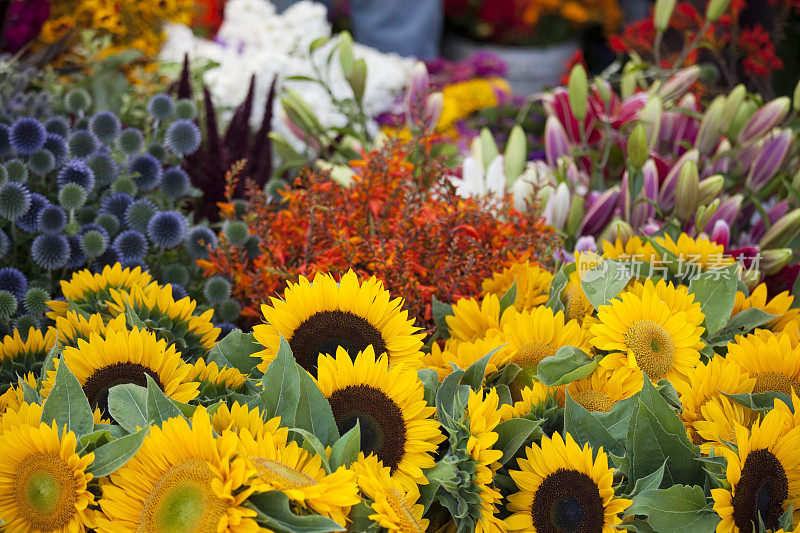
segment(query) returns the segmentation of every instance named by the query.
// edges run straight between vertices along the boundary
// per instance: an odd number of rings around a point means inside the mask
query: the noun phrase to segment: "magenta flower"
[[[38,36],[42,26],[49,16],[50,12],[50,3],[46,0],[12,0],[5,14],[4,29],[1,41],[3,50],[15,53]]]

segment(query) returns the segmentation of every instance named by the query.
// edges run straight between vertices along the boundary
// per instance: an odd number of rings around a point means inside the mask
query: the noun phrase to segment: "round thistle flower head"
[[[29,233],[33,233],[39,231],[38,218],[41,211],[45,207],[49,205],[48,200],[43,196],[37,193],[32,193],[30,197],[31,201],[28,210],[21,216],[16,219],[16,223],[19,228]]]
[[[30,206],[31,202],[31,196],[29,190],[24,185],[11,181],[0,184],[0,216],[9,220],[15,220],[24,214]]]
[[[56,181],[60,189],[66,185],[72,183],[79,185],[87,192],[92,190],[95,186],[95,177],[93,172],[89,166],[81,159],[70,159],[61,169],[58,174]]]
[[[240,246],[245,244],[249,235],[249,231],[247,225],[241,221],[227,221],[223,227],[223,233],[230,243],[235,246]]]
[[[69,250],[69,256],[67,262],[64,267],[73,270],[77,269],[85,265],[86,261],[86,258],[80,247],[80,238],[76,235],[71,235],[67,239]]]
[[[261,239],[255,235],[249,235],[245,242],[244,247],[246,254],[249,259],[255,259],[261,255],[261,251],[260,247],[261,243]]]
[[[161,277],[161,282],[164,284],[170,284],[187,285],[189,278],[188,270],[182,265],[178,263],[172,263],[163,269]]]
[[[135,128],[126,128],[120,135],[117,142],[119,148],[126,156],[133,156],[139,154],[142,150],[144,146],[144,137],[141,131]]]
[[[23,306],[28,313],[35,316],[41,316],[48,308],[47,303],[51,298],[49,293],[45,289],[38,287],[31,287],[26,293],[23,300]]]
[[[120,222],[118,218],[112,214],[107,212],[99,214],[94,222],[103,228],[104,228],[110,237],[115,236],[119,232],[120,226]]]
[[[10,140],[10,128],[4,124],[0,124],[0,158],[4,158],[12,153],[12,148]]]
[[[174,112],[175,117],[178,119],[194,120],[197,115],[197,110],[195,104],[189,99],[180,99],[176,102]]]
[[[91,131],[84,129],[79,129],[71,134],[69,138],[69,146],[71,155],[74,157],[83,159],[88,157],[96,151],[99,147],[99,141]]]
[[[236,325],[229,322],[219,323],[215,324],[218,329],[220,329],[220,333],[218,339],[218,341],[226,336],[234,330],[237,329]]]
[[[273,199],[280,200],[281,198],[279,192],[283,190],[288,188],[288,184],[283,180],[279,178],[271,178],[265,186],[265,190]]]
[[[167,157],[167,152],[165,147],[161,143],[155,142],[148,146],[147,152],[161,162],[165,161]]]
[[[1,269],[0,270],[0,290],[5,290],[12,294],[17,300],[22,301],[28,289],[28,281],[24,274],[18,269],[11,267],[6,267]]]
[[[110,184],[116,179],[118,172],[117,163],[108,153],[102,152],[97,152],[87,160],[88,167],[92,170],[98,186],[104,187]]]
[[[174,111],[175,104],[171,96],[164,94],[157,94],[149,100],[147,107],[149,113],[155,120],[166,120],[170,118]]]
[[[89,125],[88,118],[86,117],[82,117],[75,121],[73,128],[74,131],[81,130],[88,130]]]
[[[94,206],[89,205],[83,207],[76,215],[76,220],[79,225],[83,225],[93,223],[96,218],[98,213]],[[76,233],[81,228],[75,228],[74,231],[70,231],[71,234]]]
[[[240,218],[243,218],[247,212],[247,207],[248,205],[246,201],[242,199],[234,199],[233,202],[235,215]]]
[[[6,234],[0,229],[0,259],[6,256],[9,250],[11,245],[10,240]]]
[[[0,166],[0,183],[6,182],[8,178],[8,174],[5,168],[5,166],[1,165]]]
[[[208,302],[214,305],[223,303],[230,298],[232,288],[230,282],[226,279],[220,276],[213,276],[206,281],[203,288],[203,294]]]
[[[82,208],[86,202],[87,194],[84,188],[76,183],[68,183],[59,190],[58,198],[59,203],[66,211],[76,211]]]
[[[218,243],[216,235],[210,228],[203,226],[195,226],[188,232],[185,243],[185,248],[194,259],[206,259],[209,255],[209,248],[214,249],[217,247]]]
[[[20,160],[15,158],[6,162],[5,166],[6,178],[10,181],[25,183],[28,179],[28,170],[26,165]]]
[[[134,181],[138,188],[144,191],[149,191],[158,186],[162,178],[162,167],[158,160],[150,154],[142,154],[130,159],[128,171],[139,176],[133,177]]]
[[[131,177],[127,176],[122,176],[115,179],[111,187],[111,193],[123,193],[127,194],[131,196],[135,195],[137,191],[136,185]]]
[[[0,317],[6,318],[11,316],[15,314],[18,307],[18,302],[14,295],[9,292],[4,290],[0,290]]]
[[[187,220],[181,213],[174,211],[162,211],[153,216],[148,223],[147,232],[149,239],[157,246],[163,248],[174,248],[183,242],[187,231]]]
[[[26,314],[17,317],[13,322],[13,328],[18,331],[23,342],[27,341],[29,329],[33,328],[38,329],[40,325],[39,321],[36,317]]]
[[[46,149],[41,149],[30,155],[28,162],[28,166],[33,173],[39,176],[43,176],[54,170],[56,161],[51,152]]]
[[[118,235],[114,241],[113,246],[123,262],[127,264],[143,261],[148,249],[148,245],[146,237],[138,231],[134,230],[125,230]]]
[[[48,133],[44,145],[44,149],[48,150],[53,156],[57,165],[59,165],[67,159],[69,149],[65,138],[53,133]]]
[[[81,248],[87,258],[92,259],[100,256],[105,252],[108,243],[105,232],[101,232],[95,229],[92,229],[82,234],[80,244],[81,242]]]
[[[156,205],[148,199],[138,199],[129,205],[125,212],[124,219],[127,225],[131,228],[142,233],[146,233],[149,221],[158,211]]]
[[[81,88],[77,88],[70,91],[66,94],[64,104],[67,110],[71,113],[78,113],[87,111],[91,107],[92,103],[91,97],[87,91]]]
[[[110,111],[102,111],[92,116],[89,122],[91,132],[101,141],[107,144],[111,143],[115,139],[119,136],[121,128],[121,123],[117,115]]]
[[[10,134],[9,138],[11,145],[16,152],[25,155],[29,155],[37,151],[43,147],[46,135],[46,131],[43,125],[37,119],[30,117],[24,117],[15,121],[10,129]]]
[[[62,207],[49,204],[42,208],[38,215],[38,230],[44,233],[60,233],[64,228],[67,221],[67,217]]]
[[[168,148],[173,152],[179,155],[186,155],[194,153],[200,147],[201,137],[200,131],[195,123],[189,120],[181,119],[171,123],[167,129],[165,137],[165,141]]]
[[[66,238],[63,234],[41,234],[34,239],[31,249],[31,256],[36,265],[46,270],[54,270],[65,266],[69,258],[70,248]]]
[[[48,119],[44,124],[45,128],[48,133],[57,135],[64,139],[69,135],[70,127],[69,123],[63,116],[55,116]]]
[[[229,299],[215,306],[215,317],[218,322],[235,322],[239,317],[241,310],[241,305],[235,300]]]
[[[175,301],[178,301],[184,298],[188,297],[188,293],[184,287],[180,285],[176,284],[171,284],[172,296]]]
[[[133,202],[133,198],[129,195],[124,193],[115,193],[105,197],[101,202],[100,211],[101,213],[105,212],[113,214],[115,216],[120,220],[124,220],[126,211]]]
[[[163,174],[160,186],[160,190],[166,195],[173,200],[177,200],[185,196],[188,192],[191,185],[190,177],[184,170],[179,167],[169,167]]]

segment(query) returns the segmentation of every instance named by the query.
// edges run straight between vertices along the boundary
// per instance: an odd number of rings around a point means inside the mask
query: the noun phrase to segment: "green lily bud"
[[[619,239],[623,245],[635,234],[635,232],[630,224],[618,218],[611,221],[601,235],[600,243],[604,240],[614,243]]]
[[[488,128],[482,128],[480,135],[480,146],[481,160],[485,171],[499,153],[496,143],[493,136]]]
[[[577,120],[581,122],[585,119],[587,110],[587,105],[588,83],[586,71],[582,65],[579,63],[573,67],[569,77],[568,86],[568,97],[571,109]]]
[[[568,235],[575,235],[583,220],[585,212],[584,207],[584,199],[578,194],[572,195],[570,210],[567,222],[566,231]]]
[[[680,171],[675,190],[675,201],[674,214],[682,223],[687,223],[697,207],[699,194],[699,179],[697,167],[694,161],[688,160],[684,164]]]
[[[611,92],[607,84],[603,79],[598,76],[595,76],[593,84],[600,96],[604,104],[609,105],[611,101]]]
[[[716,22],[728,8],[731,0],[710,0],[707,7],[706,13],[706,17],[709,22]]]
[[[791,260],[793,256],[793,250],[786,248],[782,248],[778,249],[762,250],[759,266],[761,272],[765,275],[770,275],[775,274],[785,267]]]
[[[627,98],[633,95],[636,89],[640,76],[640,71],[638,70],[633,62],[629,61],[623,69],[623,73],[620,85],[620,90],[622,98]]]
[[[527,158],[527,144],[524,132],[520,125],[515,125],[512,129],[507,143],[505,149],[505,170],[507,182],[509,186],[517,179],[524,170]]]
[[[800,81],[798,81],[793,94],[793,108],[795,112],[800,112]]]
[[[654,25],[657,31],[663,33],[668,28],[670,19],[676,3],[676,0],[656,0],[654,11]]]
[[[800,231],[800,208],[796,208],[782,217],[768,229],[759,242],[759,246],[762,250],[782,247],[792,240]]]
[[[761,279],[761,272],[753,268],[739,272],[742,281],[747,287],[749,291],[754,290],[759,283]]]
[[[660,130],[662,111],[662,101],[658,96],[652,95],[640,113],[640,121],[644,124],[647,136],[647,145],[653,147],[657,146]]]
[[[339,46],[339,59],[345,79],[349,79],[352,74],[354,65],[353,44],[353,39],[349,32],[342,31]]]
[[[699,205],[695,213],[695,228],[701,229],[705,227],[713,215],[716,211],[720,204],[720,200],[717,198],[707,205],[703,204]]]
[[[724,176],[717,174],[704,179],[699,184],[699,191],[698,202],[701,204],[707,204],[717,197],[724,185]]]
[[[727,97],[721,114],[724,123],[729,124],[733,120],[746,97],[746,90],[743,84],[739,84],[733,89]]]
[[[355,101],[360,103],[362,101],[366,85],[367,71],[367,66],[364,59],[360,57],[354,64],[351,71],[351,75],[347,79],[347,80],[353,92]]]
[[[627,155],[628,161],[635,169],[641,169],[644,165],[647,159],[648,153],[648,145],[645,130],[642,124],[637,124],[633,129],[628,140],[627,147]]]
[[[725,106],[725,97],[721,95],[715,98],[709,106],[704,115],[700,125],[694,147],[703,154],[708,154],[717,144],[722,133],[724,125],[722,118],[722,113]]]

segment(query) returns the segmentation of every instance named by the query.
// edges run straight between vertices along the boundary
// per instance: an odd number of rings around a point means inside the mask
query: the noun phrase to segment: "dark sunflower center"
[[[360,449],[364,454],[375,453],[380,460],[394,472],[405,455],[406,430],[402,412],[395,402],[379,389],[365,385],[352,385],[337,390],[328,398],[339,432],[343,435],[355,426],[357,420],[360,427],[361,444]]]
[[[604,520],[604,505],[596,483],[587,474],[562,468],[551,474],[544,480],[536,492],[531,510],[535,530],[540,533],[591,533],[603,530]]]
[[[750,452],[745,461],[739,482],[735,487],[732,501],[734,522],[740,531],[750,531],[754,528],[758,529],[758,519],[759,513],[767,529],[774,530],[780,529],[779,520],[784,511],[782,505],[788,496],[788,480],[783,467],[778,459],[768,449],[759,449]]]
[[[104,417],[109,416],[108,409],[108,396],[110,388],[123,384],[134,384],[143,387],[147,386],[146,374],[150,376],[163,391],[163,386],[160,382],[158,375],[155,371],[142,365],[133,363],[116,363],[95,370],[82,387],[92,408],[100,408]]]
[[[336,349],[340,346],[347,351],[350,356],[354,358],[358,352],[372,345],[377,356],[386,352],[386,346],[380,331],[366,320],[352,313],[343,311],[322,311],[314,314],[299,325],[294,332],[289,343],[297,362],[312,375],[316,375],[317,367],[317,361],[319,354],[335,355]]]

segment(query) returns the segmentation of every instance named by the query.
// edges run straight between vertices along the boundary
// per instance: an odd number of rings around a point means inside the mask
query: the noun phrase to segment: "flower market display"
[[[800,527],[800,83],[781,88],[792,59],[788,20],[796,5],[771,0],[767,18],[752,21],[754,2],[714,0],[702,4],[657,0],[648,19],[621,25],[624,13],[614,1],[445,2],[447,24],[477,39],[514,45],[556,41],[581,29],[608,41],[609,62],[596,70],[597,50],[589,46],[563,65],[564,83],[534,94],[516,93],[502,58],[486,51],[465,59],[413,60],[358,44],[358,7],[298,1],[284,10],[266,0],[129,2],[14,0],[0,10],[0,332],[0,525],[10,532],[486,532],[791,532]],[[353,33],[335,30],[340,9],[353,20]]]

